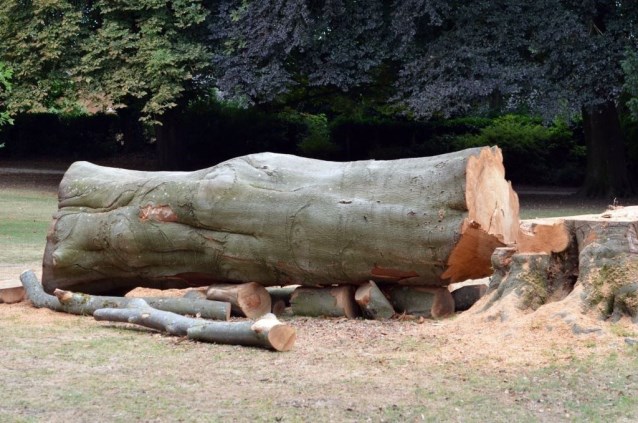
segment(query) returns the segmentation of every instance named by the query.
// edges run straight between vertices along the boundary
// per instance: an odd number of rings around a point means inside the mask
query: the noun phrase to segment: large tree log
[[[36,308],[47,308],[57,311],[81,315],[92,315],[97,309],[106,308],[125,308],[130,306],[131,301],[136,300],[135,298],[89,295],[56,289],[53,296],[45,292],[33,271],[25,271],[20,276],[27,297]],[[179,314],[196,315],[207,319],[226,320],[230,318],[231,307],[230,303],[200,299],[153,297],[145,297],[144,300],[154,308]]]
[[[268,314],[255,322],[210,322],[200,319],[185,317],[178,314],[159,310],[151,307],[142,299],[133,299],[127,308],[105,308],[96,310],[93,315],[96,320],[131,323],[165,332],[171,335],[186,336],[190,339],[215,343],[261,347],[281,351],[288,351],[293,347],[296,336],[295,329],[278,321],[274,315]]]
[[[93,294],[141,286],[164,288],[256,281],[265,286],[301,284],[310,286],[340,284],[361,284],[371,280],[378,282],[441,286],[468,278],[479,278],[490,274],[490,256],[495,247],[516,241],[518,229],[518,198],[504,178],[501,152],[497,147],[467,150],[428,158],[340,163],[267,153],[236,158],[208,169],[192,172],[143,172],[101,167],[85,162],[74,163],[65,174],[59,189],[59,207],[48,235],[43,268],[43,284],[48,293],[59,287]]]
[[[229,302],[231,305],[231,310],[241,316],[255,319],[271,312],[271,298],[266,288],[254,282],[232,285],[228,284],[211,285],[206,292],[206,298],[210,300]]]

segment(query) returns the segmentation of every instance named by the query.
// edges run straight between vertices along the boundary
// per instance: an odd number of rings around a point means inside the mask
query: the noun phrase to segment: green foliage
[[[573,131],[565,122],[558,120],[548,126],[543,124],[541,119],[523,115],[515,115],[509,114],[494,119],[491,124],[482,128],[479,133],[456,136],[455,145],[458,149],[482,146],[497,145],[503,150],[505,165],[508,172],[507,177],[515,181],[522,181],[551,184],[560,183],[574,184],[579,182],[583,176],[582,163],[585,157],[585,148],[575,142]]]
[[[305,128],[304,133],[301,139],[298,143],[298,150],[302,155],[313,158],[327,159],[333,157],[339,148],[331,141],[328,120],[325,114],[318,114],[300,113],[293,111],[287,111],[279,114],[280,117],[289,122],[300,124]]]
[[[12,70],[5,65],[4,63],[0,62],[0,128],[4,125],[14,123],[10,116],[9,112],[5,110],[4,105],[4,100],[11,89],[11,84]],[[0,144],[1,149],[5,144]]]
[[[634,51],[628,50],[626,54],[626,58],[622,63],[623,70],[625,75],[624,86],[625,91],[630,95],[630,99],[628,100],[627,105],[634,117],[638,118],[638,52]]]
[[[101,103],[103,108],[109,107],[116,108],[126,106],[140,108],[143,120],[154,120],[182,101],[184,96],[196,90],[196,84],[202,84],[210,66],[210,55],[203,41],[207,11],[200,0],[189,1],[125,0],[112,1],[102,0],[92,6],[91,12],[99,23],[82,46],[82,56],[75,71],[84,92],[91,93],[93,102]]]
[[[10,112],[32,111],[37,112],[64,112],[79,109],[77,87],[70,71],[74,64],[78,62],[80,42],[86,35],[83,25],[83,15],[80,6],[66,0],[31,1],[13,0],[3,0],[0,4],[0,59],[13,69],[14,82],[11,95],[7,97],[6,105]]]

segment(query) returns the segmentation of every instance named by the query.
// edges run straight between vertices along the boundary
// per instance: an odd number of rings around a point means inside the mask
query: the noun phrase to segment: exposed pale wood
[[[232,311],[242,316],[255,319],[271,312],[271,297],[267,290],[262,286],[254,282],[239,284],[234,285],[230,284],[222,284],[212,285],[207,289],[206,296],[209,300],[214,300],[228,302],[232,305]]]
[[[453,314],[455,308],[453,299],[451,294],[447,288],[437,287],[407,286],[393,286],[386,289],[391,303],[397,312],[405,313],[409,315],[413,315],[436,318],[441,318],[449,316]]]
[[[341,286],[321,288],[303,287],[297,288],[294,292],[291,299],[291,304],[292,310],[295,315],[355,318],[359,316],[360,312],[358,307],[354,300],[354,294],[355,290],[352,285],[339,285]]]
[[[54,295],[47,294],[43,289],[35,274],[31,271],[25,271],[20,276],[28,298],[36,308],[48,308],[52,310],[64,312],[72,314],[89,315],[93,314],[95,310],[102,308],[122,308],[129,307],[130,302],[137,299],[124,297],[98,296],[72,292],[58,289],[54,291]],[[143,299],[155,308],[172,312],[220,320],[229,320],[231,307],[229,303],[215,301],[179,298],[149,297]]]
[[[99,293],[139,286],[169,288],[255,281],[265,286],[300,284],[317,287],[338,284],[362,284],[369,281],[443,286],[467,277],[477,278],[489,273],[489,258],[495,246],[515,242],[518,231],[518,198],[504,178],[501,152],[498,148],[478,148],[427,158],[339,163],[268,153],[240,157],[197,172],[142,172],[100,167],[81,161],[70,166],[59,189],[59,210],[52,223],[44,258],[43,283],[48,293],[57,288]]]
[[[570,234],[565,226],[565,222],[563,218],[553,218],[549,219],[534,219],[521,221],[517,243],[518,251],[525,253],[556,253],[561,252],[568,248],[570,241]]]
[[[280,323],[273,314],[269,313],[262,317],[254,323],[250,322],[237,322],[231,327],[226,326],[220,322],[211,322],[205,325],[194,326],[188,330],[188,337],[195,340],[227,344],[263,347],[279,351],[288,351],[293,348],[296,337],[296,331],[292,326]]]
[[[373,281],[369,281],[369,282],[357,288],[355,295],[355,300],[361,309],[365,317],[372,319],[389,319],[395,314],[395,310],[383,293]]]
[[[261,347],[281,351],[288,351],[293,347],[296,336],[295,329],[278,321],[274,315],[268,314],[255,322],[211,322],[200,319],[185,317],[178,314],[160,310],[151,307],[142,299],[132,299],[127,308],[105,308],[96,310],[93,315],[96,320],[131,323],[165,332],[171,335],[187,337],[194,340],[226,344]]]
[[[491,254],[497,248],[503,247],[505,244],[495,237],[484,231],[476,222],[470,221],[465,221],[462,230],[462,235],[451,254],[448,260],[448,267],[441,277],[448,279],[452,282],[456,282],[488,276],[492,273],[491,262]]]
[[[22,285],[19,281],[8,280],[6,281],[0,281],[0,303],[8,303],[6,304],[16,303],[22,301],[26,298],[25,291]]]

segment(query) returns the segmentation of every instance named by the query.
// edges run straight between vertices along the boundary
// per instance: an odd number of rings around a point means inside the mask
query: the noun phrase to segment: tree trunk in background
[[[626,197],[635,193],[634,187],[628,176],[625,145],[617,109],[613,102],[607,102],[601,105],[583,108],[583,125],[587,149],[587,173],[582,193],[589,197],[608,197],[611,201],[615,197]]]
[[[177,134],[178,118],[179,113],[174,108],[165,112],[161,119],[161,124],[155,125],[155,131],[158,153],[159,165],[161,170],[179,170],[182,164],[181,156],[183,156]]]
[[[385,161],[330,162],[270,153],[264,153],[235,158],[208,169],[192,172],[143,172],[101,167],[85,162],[75,162],[66,173],[59,188],[59,208],[49,233],[44,257],[43,284],[50,293],[57,287],[95,294],[140,286],[168,288],[254,281],[265,286],[300,284],[308,286],[378,282],[442,286],[469,278],[477,279],[491,274],[491,255],[495,248],[516,241],[519,232],[518,199],[505,178],[501,152],[497,147],[471,149],[433,157]]]

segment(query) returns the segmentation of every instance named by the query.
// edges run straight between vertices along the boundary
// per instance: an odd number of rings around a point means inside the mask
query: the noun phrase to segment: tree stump
[[[518,230],[518,198],[504,178],[501,151],[495,147],[468,150],[432,157],[388,161],[328,162],[287,155],[264,153],[241,157],[196,172],[144,172],[101,167],[85,162],[74,163],[65,174],[59,188],[59,207],[48,234],[43,267],[43,284],[47,293],[59,288],[91,293],[104,293],[137,287],[172,288],[255,281],[265,286],[300,284],[308,286],[329,286],[335,284],[364,284],[368,281],[437,286],[469,278],[479,278],[491,274],[490,257],[495,247],[516,241]]]
[[[499,312],[503,320],[518,311],[535,310],[547,303],[560,301],[570,308],[593,312],[604,319],[616,320],[626,315],[634,321],[638,321],[638,292],[635,288],[638,280],[638,207],[626,207],[609,210],[601,214],[544,219],[543,225],[553,231],[564,232],[568,241],[561,252],[556,248],[539,248],[539,243],[533,243],[532,252],[523,251],[527,243],[519,244],[520,252],[509,248],[497,249],[492,257],[495,271],[482,311]]]

